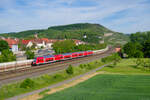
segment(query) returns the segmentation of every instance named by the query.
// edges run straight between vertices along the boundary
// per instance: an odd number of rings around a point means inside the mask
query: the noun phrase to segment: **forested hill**
[[[115,32],[110,30],[103,26],[99,24],[82,23],[78,23],[80,24],[74,24],[58,26],[49,27],[48,29],[34,30],[30,30],[14,33],[10,33],[0,34],[0,36],[9,37],[26,38],[30,38],[34,37],[34,34],[38,34],[38,37],[42,38],[43,37],[54,39],[65,39],[63,38],[70,39],[77,39],[89,42],[95,43],[103,40],[102,38],[104,37],[106,41],[106,42],[113,43],[123,43],[127,41],[128,41],[128,36],[121,33]],[[84,38],[82,38],[86,35],[88,37]]]

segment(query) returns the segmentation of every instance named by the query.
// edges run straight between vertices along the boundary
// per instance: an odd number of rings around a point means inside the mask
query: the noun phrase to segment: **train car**
[[[48,56],[44,56],[44,60],[45,62],[43,63],[50,63],[55,62],[55,58],[54,55],[46,55]]]
[[[64,59],[62,60],[72,59],[72,53],[66,53],[62,54]]]
[[[87,50],[86,52],[85,50],[83,53],[84,56],[87,56],[88,54]]]
[[[32,61],[32,65],[38,65],[48,63],[55,62],[54,56],[52,55],[45,55],[47,56],[39,57],[35,58],[33,62]]]
[[[37,65],[45,63],[44,62],[44,57],[37,57],[37,59],[36,57],[32,63],[32,65]]]
[[[73,54],[72,52],[72,58],[77,58],[78,56],[78,52],[74,52]]]
[[[82,52],[78,52],[78,57],[83,57],[84,55],[84,51],[80,51]]]
[[[93,53],[93,51],[87,51],[87,55],[92,55]]]
[[[60,61],[64,59],[62,54],[57,54],[59,55],[54,55],[55,61]]]

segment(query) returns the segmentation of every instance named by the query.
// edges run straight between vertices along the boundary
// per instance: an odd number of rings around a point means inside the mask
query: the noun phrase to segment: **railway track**
[[[64,69],[68,67],[68,65],[78,65],[84,63],[90,62],[90,61],[94,60],[110,55],[113,51],[112,47],[111,49],[110,47],[109,50],[104,52],[104,53],[99,54],[85,57],[79,58],[74,59],[70,60],[63,61],[49,64],[37,66],[26,68],[13,70],[13,71],[4,72],[0,73],[0,85],[8,83],[13,82],[24,79],[30,77],[36,77],[36,76],[48,73],[50,73],[50,74]]]

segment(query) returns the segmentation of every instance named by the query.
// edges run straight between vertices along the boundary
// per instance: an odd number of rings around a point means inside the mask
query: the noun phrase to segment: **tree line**
[[[53,49],[54,50],[56,54],[67,53],[74,52],[83,51],[92,50],[96,50],[101,49],[106,47],[106,44],[84,44],[76,45],[73,40],[67,40],[63,41],[60,41],[56,42],[52,45]]]
[[[150,58],[150,31],[146,32],[138,32],[134,34],[131,34],[130,36],[130,40],[132,40],[123,46],[123,52],[127,54],[129,58]]]

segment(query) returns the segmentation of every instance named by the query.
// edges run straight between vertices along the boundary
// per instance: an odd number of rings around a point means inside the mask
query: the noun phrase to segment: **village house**
[[[25,45],[27,46],[25,47],[31,47],[33,44],[31,40],[22,40],[22,44]]]
[[[73,39],[76,45],[86,44],[86,43],[80,40],[74,39]]]
[[[18,48],[19,39],[15,38],[16,39],[9,38],[4,39],[3,40],[7,41],[7,42],[11,51],[14,52],[18,52],[19,49]]]
[[[26,40],[22,40],[22,44],[26,45],[26,47],[31,47],[34,43],[36,45],[35,48],[42,48],[40,47],[47,48],[52,48],[52,44],[58,40],[55,40],[46,38],[42,38],[40,39]]]

